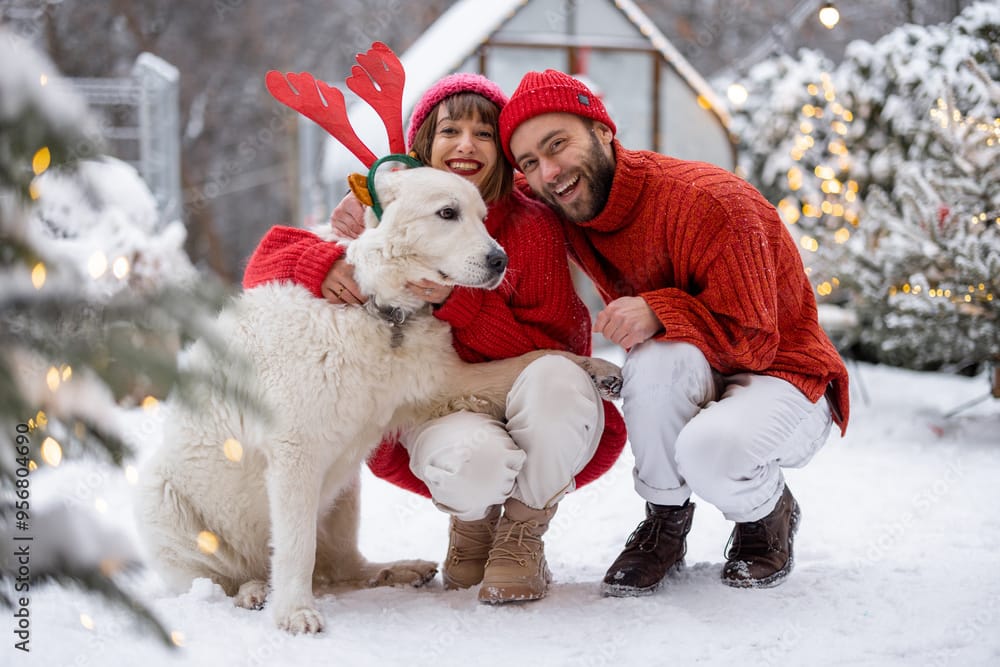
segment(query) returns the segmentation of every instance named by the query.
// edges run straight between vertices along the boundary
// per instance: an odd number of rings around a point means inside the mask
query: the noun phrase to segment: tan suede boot
[[[478,597],[479,601],[493,604],[538,599],[545,596],[551,577],[544,555],[544,545],[541,539],[556,511],[557,505],[547,509],[534,509],[513,498],[509,498],[504,505],[504,513],[499,522],[497,533],[490,551]]]
[[[450,521],[448,550],[442,569],[442,578],[445,589],[450,590],[468,588],[482,581],[489,552],[495,536],[500,515],[500,505],[492,506],[484,519],[469,521],[462,521],[453,516]]]

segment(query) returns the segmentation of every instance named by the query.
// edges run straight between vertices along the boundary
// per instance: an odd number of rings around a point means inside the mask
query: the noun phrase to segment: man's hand
[[[646,301],[640,297],[621,297],[611,302],[597,315],[593,331],[601,334],[610,341],[621,346],[627,350],[650,338],[663,330],[662,324]]]
[[[365,301],[356,282],[353,278],[353,266],[343,259],[339,259],[335,262],[321,285],[321,294],[332,304],[350,304],[359,305]]]
[[[336,206],[330,217],[330,223],[338,239],[349,240],[357,238],[365,229],[364,218],[365,207],[350,191]]]

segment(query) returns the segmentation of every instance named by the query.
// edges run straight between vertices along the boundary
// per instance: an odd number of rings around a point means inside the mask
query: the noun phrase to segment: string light
[[[120,256],[113,262],[112,269],[113,275],[120,280],[124,279],[130,271],[130,265],[128,260],[125,256]]]
[[[839,22],[840,18],[840,14],[832,2],[828,2],[823,5],[818,14],[819,21],[828,29],[833,29]]]
[[[986,144],[992,147],[1000,142],[1000,118],[994,118],[992,122],[970,116],[963,115],[959,110],[954,108],[943,98],[938,98],[935,105],[929,112],[932,119],[938,122],[942,128],[947,128],[952,124],[961,129],[971,128],[986,135]]]
[[[847,243],[851,236],[851,228],[859,226],[858,212],[850,207],[858,198],[859,183],[841,176],[848,174],[852,166],[848,145],[844,138],[850,134],[850,124],[854,119],[853,113],[837,100],[837,94],[832,75],[828,72],[820,72],[818,80],[806,84],[806,93],[813,99],[800,107],[799,134],[794,138],[789,154],[796,163],[806,160],[808,154],[812,173],[818,181],[816,189],[806,188],[806,177],[804,170],[794,166],[787,171],[789,191],[803,193],[779,202],[778,209],[786,224],[795,224],[802,217],[811,219],[836,218],[846,223],[827,227],[836,230],[833,234],[833,241],[838,244]],[[840,281],[832,279],[825,280],[809,272],[811,281],[820,296],[827,296],[840,286]],[[800,238],[800,243],[807,252],[818,252],[820,243],[817,238],[806,236]],[[825,152],[813,158],[810,153],[817,146],[822,147]],[[817,122],[825,118],[830,119],[825,131]]]
[[[107,269],[108,265],[107,259],[103,252],[98,250],[92,254],[88,260],[88,272],[92,278],[97,279],[103,275]]]
[[[53,467],[60,465],[62,458],[62,449],[58,442],[51,437],[46,437],[41,446],[41,455],[44,462]]]
[[[968,285],[964,291],[956,286],[954,289],[946,286],[930,286],[926,291],[926,298],[933,299],[945,299],[959,306],[963,306],[977,302],[992,302],[994,298],[993,293],[987,291],[987,286],[984,282],[977,285]],[[921,285],[905,283],[900,286],[890,286],[887,291],[890,297],[897,297],[901,294],[913,296],[919,296],[925,292]]]
[[[731,103],[737,107],[742,106],[747,100],[749,96],[748,90],[742,84],[737,82],[729,85],[727,89],[727,96]]]
[[[40,290],[46,281],[47,273],[45,265],[41,262],[37,262],[32,269],[31,276],[31,280],[32,284],[36,290]]]
[[[42,429],[46,427],[48,422],[46,412],[39,410],[35,417],[29,419],[28,422],[29,432],[33,432],[38,429]]]
[[[43,147],[34,154],[32,161],[32,167],[33,171],[36,176],[41,174],[49,168],[51,161],[51,155],[48,147]]]
[[[50,391],[53,392],[57,391],[61,383],[61,375],[58,369],[53,366],[49,368],[46,374],[46,383]]]

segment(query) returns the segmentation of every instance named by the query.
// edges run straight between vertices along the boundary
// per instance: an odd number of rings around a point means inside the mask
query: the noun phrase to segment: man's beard
[[[595,133],[591,129],[591,148],[586,161],[580,168],[581,178],[585,183],[590,196],[588,202],[580,198],[569,208],[565,208],[551,195],[547,193],[544,198],[550,207],[561,213],[568,221],[576,223],[589,221],[596,217],[604,208],[608,201],[613,182],[615,165],[612,160],[605,152]]]

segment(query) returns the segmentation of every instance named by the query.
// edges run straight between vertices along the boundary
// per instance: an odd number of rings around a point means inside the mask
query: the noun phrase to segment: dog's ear
[[[383,209],[387,208],[397,197],[400,189],[400,175],[404,170],[382,170],[377,173],[374,180],[374,185],[376,192],[371,194],[377,197]]]
[[[353,173],[348,175],[347,179],[350,190],[357,198],[360,202],[366,206],[371,207],[374,202],[368,188],[366,175],[358,173]]]

